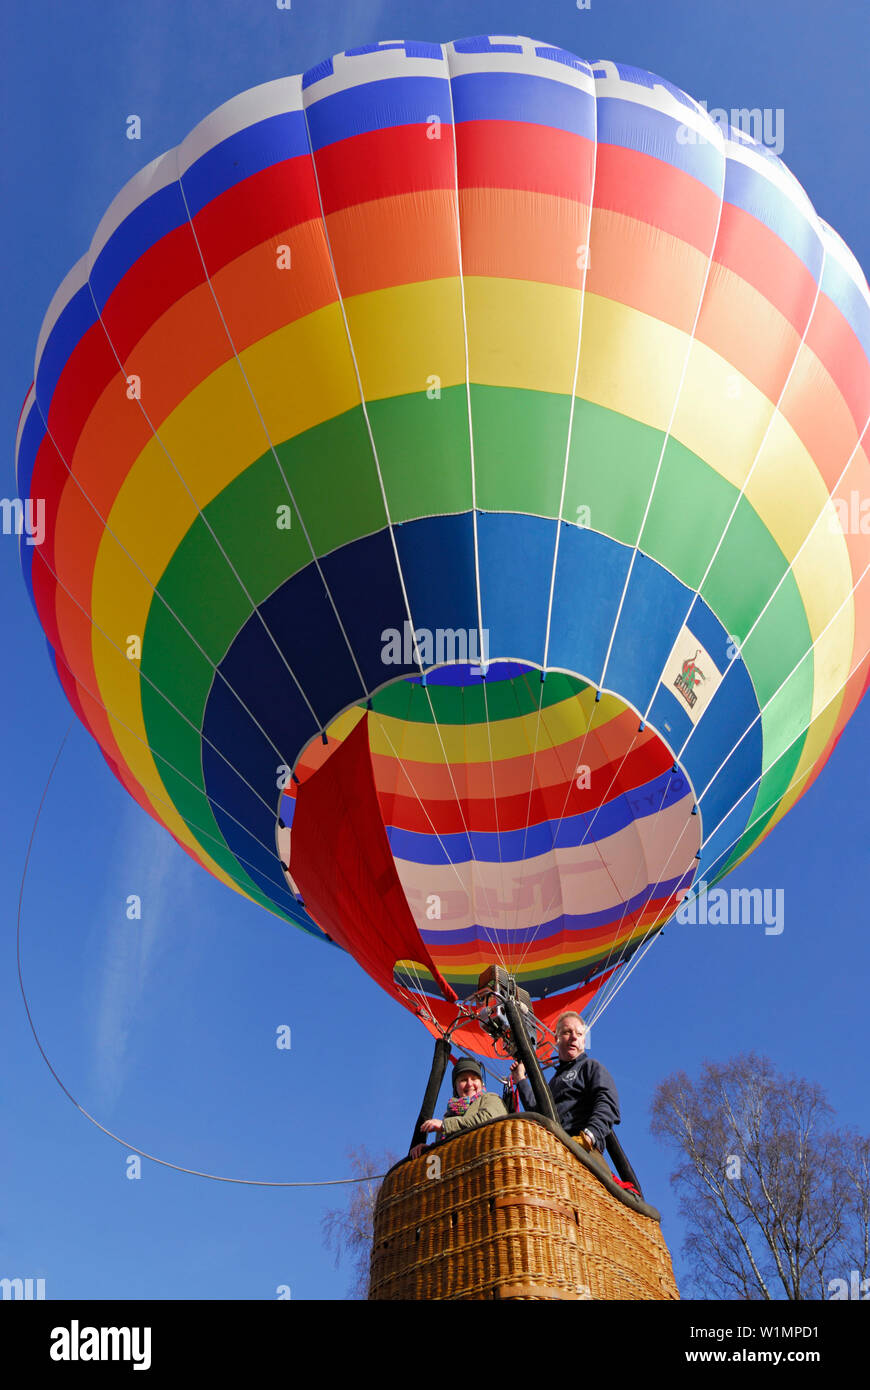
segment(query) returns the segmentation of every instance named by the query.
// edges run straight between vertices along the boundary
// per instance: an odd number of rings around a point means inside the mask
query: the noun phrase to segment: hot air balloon
[[[531,38],[476,37],[443,45],[394,40],[352,49],[230,100],[123,188],[54,298],[41,332],[16,444],[20,494],[46,509],[45,542],[21,547],[25,577],[66,695],[123,785],[212,875],[292,923],[349,951],[369,975],[438,1034],[493,962],[527,991],[543,1024],[614,989],[699,878],[710,887],[765,837],[818,774],[867,685],[870,618],[865,576],[870,537],[849,523],[849,499],[866,490],[870,371],[870,292],[857,262],[776,155],[658,76],[608,60],[590,62]],[[466,1019],[453,1037],[480,1053],[490,1042]]]

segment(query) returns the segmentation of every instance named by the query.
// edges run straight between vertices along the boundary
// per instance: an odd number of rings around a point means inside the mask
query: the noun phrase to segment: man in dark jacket
[[[557,1023],[555,1037],[559,1060],[549,1085],[560,1124],[568,1135],[578,1138],[580,1143],[590,1151],[603,1152],[607,1137],[620,1119],[618,1096],[613,1078],[604,1066],[585,1052],[587,1026],[577,1013],[569,1012],[561,1016]],[[537,1110],[534,1094],[522,1063],[517,1061],[511,1066],[525,1110]]]

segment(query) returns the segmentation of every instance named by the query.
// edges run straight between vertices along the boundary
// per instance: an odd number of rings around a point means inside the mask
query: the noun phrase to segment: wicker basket
[[[369,1298],[375,1300],[510,1299],[661,1300],[679,1297],[657,1215],[642,1203],[628,1205],[620,1201],[549,1127],[526,1116],[512,1116],[486,1125],[431,1148],[418,1158],[401,1162],[385,1177],[375,1213]]]

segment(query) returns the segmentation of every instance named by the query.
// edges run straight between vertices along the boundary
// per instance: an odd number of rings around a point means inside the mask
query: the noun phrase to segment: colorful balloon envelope
[[[374,979],[433,1026],[446,1024],[492,960],[513,972],[546,1020],[614,985],[697,879],[713,885],[769,832],[823,766],[866,685],[870,626],[863,517],[870,408],[870,293],[857,263],[777,156],[659,77],[611,61],[589,62],[530,38],[477,38],[446,44],[387,42],[353,50],[232,99],[123,188],[50,304],[16,444],[20,490],[46,534],[21,537],[24,573],[66,694],[123,785],[210,873],[274,913],[348,950]],[[481,1033],[459,1035],[482,1052]]]

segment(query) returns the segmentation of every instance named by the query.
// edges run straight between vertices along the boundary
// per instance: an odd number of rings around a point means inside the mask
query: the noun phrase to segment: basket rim
[[[444,1145],[466,1138],[477,1130],[507,1123],[515,1123],[536,1125],[550,1132],[588,1172],[592,1174],[613,1198],[637,1213],[661,1224],[661,1214],[656,1208],[621,1187],[593,1161],[582,1147],[558,1125],[545,1116],[530,1113],[518,1114],[514,1113],[486,1121],[481,1125],[440,1140],[437,1146],[440,1151]],[[383,1177],[388,1177],[408,1162],[417,1162],[407,1154],[391,1167]],[[425,1153],[419,1156],[421,1160],[427,1157]]]

